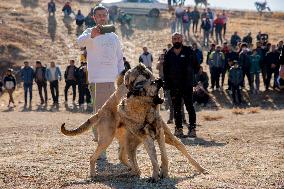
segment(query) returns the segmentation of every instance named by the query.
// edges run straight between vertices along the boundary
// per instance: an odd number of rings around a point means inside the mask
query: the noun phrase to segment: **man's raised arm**
[[[86,47],[88,42],[91,40],[91,33],[92,29],[90,28],[86,29],[77,39],[77,43],[78,43],[80,47]]]

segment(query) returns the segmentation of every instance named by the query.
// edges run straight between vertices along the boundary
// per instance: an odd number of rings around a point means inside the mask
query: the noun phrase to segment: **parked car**
[[[165,11],[168,10],[168,6],[166,3],[162,3],[156,0],[104,0],[100,3],[104,6],[110,9],[115,9],[117,12],[117,9],[129,14],[148,15],[153,17],[157,17],[160,15],[161,11]]]

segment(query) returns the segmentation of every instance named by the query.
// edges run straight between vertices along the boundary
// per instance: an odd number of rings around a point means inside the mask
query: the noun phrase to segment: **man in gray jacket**
[[[143,63],[152,73],[152,67],[153,57],[151,53],[149,53],[147,47],[143,47],[143,54],[140,55],[139,59],[139,63]]]

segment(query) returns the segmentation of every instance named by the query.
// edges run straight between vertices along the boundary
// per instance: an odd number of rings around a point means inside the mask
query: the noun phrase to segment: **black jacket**
[[[42,69],[42,78],[43,80],[42,81],[44,82],[48,81],[46,79],[46,67],[41,67]],[[38,72],[40,68],[36,68],[34,74],[34,79],[36,83],[40,81],[37,80],[37,72]]]
[[[78,85],[83,85],[88,83],[87,80],[88,82],[87,74],[86,70],[87,70],[86,66],[80,66],[77,70],[76,74],[75,74],[77,82],[78,82]]]
[[[252,44],[252,37],[248,35],[244,37],[242,41],[248,44]]]
[[[186,46],[182,46],[182,49],[179,55],[174,54],[174,49],[173,47],[167,51],[165,55],[163,68],[165,85],[166,88],[172,90],[170,89],[174,89],[187,90],[192,91],[193,80],[194,72],[197,73],[199,69],[199,65],[197,59],[194,52],[191,47]]]
[[[8,75],[4,77],[4,85],[6,88],[6,82],[10,81],[13,82],[14,86],[15,89],[16,85],[16,80],[14,76],[12,75],[8,76],[10,75]]]
[[[276,69],[279,69],[280,65],[279,57],[280,55],[278,51],[273,51],[275,52],[268,52],[265,57],[264,62],[265,60],[265,64],[267,67],[267,69],[271,69],[271,65],[274,64],[276,65]]]
[[[70,66],[71,65],[67,66],[67,67],[64,74],[64,79],[67,80],[68,73]],[[75,65],[74,68],[75,66],[74,71],[74,76],[76,79],[77,81],[78,75],[78,69]]]
[[[238,61],[239,60],[239,56],[237,52],[233,51],[226,53],[225,56],[225,63],[226,69],[229,69],[230,68],[229,61],[234,61],[234,60]]]
[[[196,81],[195,85],[199,84],[197,83],[200,82],[201,82],[204,88],[205,89],[207,90],[209,84],[208,83],[209,79],[207,73],[205,72],[200,73],[202,74],[196,74],[195,77],[195,83]]]
[[[250,67],[250,52],[248,51],[246,52],[241,52],[239,56],[239,65],[243,71],[249,71]]]

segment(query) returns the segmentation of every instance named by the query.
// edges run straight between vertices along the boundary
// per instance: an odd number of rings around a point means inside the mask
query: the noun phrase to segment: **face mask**
[[[175,49],[179,49],[182,45],[182,43],[180,42],[175,42],[173,45]]]

